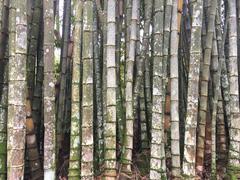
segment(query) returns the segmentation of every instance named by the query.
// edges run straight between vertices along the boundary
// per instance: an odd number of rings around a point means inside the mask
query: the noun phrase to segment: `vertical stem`
[[[129,50],[129,51],[126,63],[126,80],[125,78],[126,86],[125,90],[126,110],[126,136],[124,141],[124,145],[125,149],[123,156],[123,164],[125,165],[124,170],[126,173],[131,174],[132,155],[133,145],[133,124],[134,120],[133,103],[133,73],[135,57],[136,49],[137,33],[138,13],[138,8],[139,4],[137,0],[133,0],[132,3],[131,27],[130,35]]]
[[[55,123],[56,122],[55,117],[55,89],[54,66],[54,22],[53,5],[53,1],[44,0],[43,2],[44,34],[43,40],[44,56],[44,72],[43,93],[44,115],[44,171],[44,179],[55,179],[56,167],[56,148],[55,150],[56,145]]]
[[[6,179],[7,175],[7,118],[8,112],[7,114],[8,104],[8,69],[9,63],[8,50],[7,45],[8,47],[8,43],[2,43],[6,40],[7,41],[9,31],[8,28],[8,18],[9,14],[8,10],[9,6],[9,0],[4,0],[1,5],[2,6],[2,10],[0,11],[1,21],[1,26],[0,31],[1,29],[1,34],[0,38],[1,50],[0,52],[4,52],[0,56],[0,72],[2,72],[0,76],[0,140],[1,138],[0,147],[0,165],[1,163],[0,172],[0,179]]]
[[[115,0],[108,0],[107,3],[107,35],[106,52],[106,56],[107,78],[107,113],[107,117],[105,127],[105,174],[106,178],[109,177],[115,177],[116,175],[116,61],[115,55],[116,41],[116,21],[115,17],[116,9],[116,4]]]
[[[8,179],[23,179],[24,171],[24,164],[25,142],[25,138],[26,130],[25,132],[26,114],[25,108],[26,96],[26,66],[27,44],[27,4],[26,0],[18,1],[10,0],[9,19],[9,75],[8,79],[9,84],[8,95],[8,121],[7,130],[8,128],[7,143],[8,149],[7,158],[8,174],[7,172]]]
[[[178,45],[179,43],[178,28],[177,5],[178,7],[177,0],[173,0],[172,15],[171,28],[170,49],[170,75],[171,97],[170,95],[171,101],[171,108],[170,112],[171,116],[171,144],[172,166],[172,171],[173,177],[179,177],[180,175],[180,141],[179,120],[179,93],[178,88],[179,90],[178,63]]]
[[[240,165],[239,167],[240,158],[239,153],[240,155],[240,144],[239,140],[240,134],[240,126],[239,119],[240,121],[239,100],[239,94],[238,79],[239,77],[238,72],[237,41],[237,33],[236,12],[236,0],[232,1],[228,0],[229,20],[228,18],[229,28],[229,81],[230,89],[229,91],[230,95],[230,99],[231,117],[229,129],[230,140],[229,153],[229,165],[228,170],[233,172],[233,176],[238,173],[240,172]]]
[[[60,62],[61,67],[60,76],[60,86],[58,106],[58,110],[57,115],[58,115],[57,120],[57,155],[58,153],[58,152],[61,148],[62,139],[63,139],[64,130],[63,128],[65,123],[66,117],[66,113],[65,115],[66,109],[66,93],[67,77],[67,73],[68,55],[68,47],[70,36],[70,25],[71,5],[71,0],[65,0],[64,3],[64,11],[62,33],[62,42]]]
[[[82,16],[83,6],[82,8],[83,3],[82,0],[78,1],[79,0],[75,0],[73,6],[73,12],[75,17],[73,35],[73,44],[74,44],[73,48],[72,77],[72,81],[71,96],[72,94],[71,103],[71,123],[70,144],[70,148],[69,169],[68,178],[72,180],[81,178],[80,177],[80,123],[80,90],[81,86],[80,82],[80,78],[81,72],[80,74],[81,54],[81,48],[82,42],[81,44],[82,24]]]
[[[215,29],[215,21],[217,4],[217,0],[212,0],[208,15],[206,38],[204,49],[203,59],[202,70],[200,74],[200,79],[201,79],[200,84],[201,92],[200,90],[200,95],[199,116],[198,130],[197,141],[197,156],[196,169],[199,176],[201,177],[203,172],[204,158],[204,147],[206,123],[207,116],[208,102],[208,98],[209,94],[208,89],[208,85],[210,77],[210,70],[211,58],[212,48],[213,36]]]
[[[164,18],[164,2],[159,0],[155,2],[154,6],[153,35],[153,68],[152,99],[152,119],[151,126],[152,124],[151,134],[152,132],[150,159],[150,179],[159,179],[164,178],[166,172],[164,172],[165,166],[164,168],[165,155],[164,157],[162,151],[164,148],[164,144],[163,137],[164,133],[163,120],[164,115],[163,100],[164,97],[163,92],[163,61],[162,57],[163,53],[162,51],[163,47],[163,36],[164,22],[163,24]]]
[[[201,50],[202,52],[201,45],[201,37],[202,17],[203,5],[202,0],[198,0],[191,3],[192,9],[192,28],[191,39],[190,56],[189,69],[188,84],[187,107],[187,111],[185,125],[185,131],[184,152],[183,173],[191,178],[195,177],[196,147],[196,130],[197,124],[198,110],[199,78],[200,68]]]
[[[83,19],[82,54],[83,71],[82,84],[82,129],[81,150],[82,148],[81,157],[81,179],[93,179],[93,163],[94,157],[93,150],[94,146],[93,133],[93,0],[86,0],[83,4]]]

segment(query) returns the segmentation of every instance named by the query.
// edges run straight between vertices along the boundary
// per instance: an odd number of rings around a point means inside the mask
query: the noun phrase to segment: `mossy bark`
[[[74,47],[73,45],[72,67],[72,74],[71,103],[71,123],[70,144],[70,148],[69,169],[68,178],[73,180],[75,179],[79,179],[80,177],[80,121],[81,113],[80,106],[80,95],[81,83],[80,79],[81,74],[80,70],[81,58],[81,49],[82,41],[81,43],[82,25],[82,18],[83,4],[82,0],[79,1],[75,0],[73,6],[73,12],[75,17],[74,24],[73,37],[73,41]]]

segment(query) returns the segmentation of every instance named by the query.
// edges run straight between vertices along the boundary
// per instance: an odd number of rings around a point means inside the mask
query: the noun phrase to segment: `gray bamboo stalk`
[[[126,70],[126,63],[127,59],[129,56],[129,50],[128,52],[130,44],[131,27],[131,23],[132,9],[132,1],[134,0],[126,0],[125,11],[125,16],[126,14],[125,21],[125,50],[126,48],[125,55],[125,72]],[[125,75],[124,77],[124,83],[125,81]]]
[[[196,158],[195,160],[196,148],[196,131],[198,112],[198,97],[199,83],[200,61],[202,57],[201,52],[201,33],[202,19],[202,15],[203,5],[202,0],[198,0],[191,3],[192,9],[192,31],[191,35],[190,56],[189,69],[188,84],[187,107],[185,126],[184,150],[183,173],[184,174],[192,178],[196,177],[195,176],[195,166]]]
[[[93,179],[93,172],[94,174],[93,167],[93,151],[94,147],[93,134],[93,0],[86,0],[83,4],[83,23],[82,56],[83,71],[82,76],[82,120],[81,151],[82,149],[81,156],[81,179]]]
[[[8,104],[7,106],[8,100],[8,60],[6,57],[5,59],[1,59],[0,64],[1,69],[0,70],[2,73],[0,76],[0,100],[0,136],[1,140],[0,145],[0,161],[1,165],[0,170],[0,179],[6,179],[7,173],[7,112]]]
[[[54,65],[54,12],[53,1],[43,0],[43,12],[44,34],[43,40],[44,58],[43,56],[44,62],[44,71],[43,94],[44,116],[44,174],[44,179],[55,179],[56,167],[56,146],[55,137],[56,139],[55,126],[56,121],[55,118],[55,88]]]
[[[170,30],[171,24],[172,6],[172,0],[167,0],[165,1],[164,18],[164,23],[163,40],[163,52],[162,56],[163,60],[163,96],[164,96],[163,100],[163,104],[165,104],[165,102],[167,90],[166,88],[168,83],[168,72],[169,60],[169,56],[170,38]]]
[[[42,33],[39,33],[39,36],[37,49],[37,57],[36,77],[36,82],[35,82],[33,98],[32,103],[32,115],[35,125],[35,130],[37,134],[37,140],[40,152],[39,152],[41,156],[43,153],[43,110],[42,105],[43,101],[42,97],[43,93],[43,79],[44,74],[43,70],[44,66],[43,57],[44,52],[43,51],[43,37]],[[41,30],[43,30],[43,25],[40,26],[40,32],[42,32]],[[41,11],[42,13],[42,9],[41,7]]]
[[[228,19],[229,29],[228,28],[229,36],[229,65],[228,69],[229,73],[229,85],[230,100],[231,116],[229,130],[230,139],[229,154],[229,165],[228,169],[233,172],[233,177],[234,179],[235,173],[240,172],[240,164],[239,166],[240,158],[240,140],[239,142],[240,136],[240,128],[239,119],[240,121],[239,100],[238,73],[237,40],[237,32],[236,11],[236,1],[234,1],[228,0],[228,11],[229,15]]]
[[[204,161],[205,135],[206,123],[208,104],[208,85],[210,77],[210,70],[211,58],[212,48],[213,36],[215,29],[215,21],[217,4],[217,0],[212,0],[209,9],[207,25],[206,36],[206,42],[205,40],[203,59],[202,70],[200,74],[200,85],[201,89],[200,92],[199,113],[198,131],[197,142],[197,162],[196,169],[199,176],[202,176],[203,170]]]
[[[104,160],[104,153],[103,146],[104,148],[103,125],[103,119],[102,98],[102,84],[101,77],[102,73],[101,66],[102,65],[101,58],[100,47],[99,43],[100,41],[99,34],[100,34],[98,29],[99,27],[98,14],[96,1],[94,4],[94,16],[93,35],[94,43],[93,41],[94,51],[94,94],[95,100],[94,98],[95,107],[94,105],[95,111],[94,118],[96,118],[95,133],[95,138],[97,142],[97,145],[95,145],[95,157],[96,155],[95,162],[95,169],[97,174],[102,173],[101,170]]]
[[[151,119],[151,114],[152,108],[151,110],[152,105],[151,88],[151,76],[150,71],[151,67],[150,62],[150,57],[146,55],[144,59],[144,68],[145,66],[144,73],[144,90],[145,94],[144,99],[145,97],[146,114],[146,120],[149,121],[147,120]],[[140,91],[138,88],[138,93],[139,95]]]
[[[3,4],[1,5],[3,6],[2,10],[0,14],[2,20],[1,29],[1,34],[0,38],[1,50],[0,58],[0,72],[2,72],[0,76],[0,140],[1,138],[0,145],[0,165],[1,163],[0,172],[0,179],[6,179],[7,175],[7,122],[8,94],[8,59],[8,43],[4,43],[4,41],[8,41],[7,37],[8,33],[8,25],[7,27],[8,16],[9,0],[4,0]]]
[[[63,128],[65,123],[66,117],[66,113],[65,115],[66,109],[66,96],[67,74],[67,61],[69,60],[67,56],[68,56],[68,47],[70,36],[70,25],[71,5],[71,0],[64,0],[64,10],[63,15],[62,34],[61,50],[60,65],[61,70],[60,73],[60,89],[58,98],[59,98],[58,104],[57,121],[57,154],[59,149],[61,149],[61,141],[63,138],[64,130]]]
[[[101,12],[100,16],[103,17],[102,26],[102,40],[101,44],[102,52],[102,63],[103,61],[102,68],[102,99],[103,117],[103,128],[106,122],[107,116],[107,60],[106,55],[107,57],[107,51],[105,47],[105,46],[107,43],[107,0],[104,0],[104,6],[102,11]],[[102,167],[101,171],[104,171],[104,165],[103,168]],[[103,131],[103,136],[105,136],[104,132]],[[104,147],[105,149],[105,145],[104,143]],[[105,156],[105,154],[103,155]],[[105,157],[103,158],[105,159]]]
[[[147,146],[145,145],[149,144],[146,139],[150,139],[149,131],[147,127],[151,126],[150,125],[150,120],[151,119],[147,118],[148,113],[150,117],[151,113],[151,101],[150,103],[151,98],[151,94],[149,95],[148,93],[148,97],[149,98],[145,97],[144,88],[144,68],[145,58],[149,59],[149,43],[150,37],[149,33],[151,18],[152,18],[153,2],[152,0],[146,0],[148,1],[144,1],[144,24],[142,41],[142,45],[141,49],[137,47],[137,51],[140,51],[140,55],[139,59],[136,60],[136,77],[134,81],[134,96],[133,94],[134,102],[134,112],[136,118],[136,110],[138,103],[138,98],[139,96],[140,106],[140,111],[142,138],[142,147],[146,148]],[[146,109],[145,99],[148,99],[148,112]],[[146,132],[144,132],[145,130],[145,125],[146,127]],[[148,86],[150,86],[149,83]]]
[[[1,0],[0,3],[0,30],[1,34],[0,37],[0,41],[2,42],[3,36],[4,32],[3,34],[4,30],[3,25],[5,20],[4,17],[4,0]],[[4,46],[3,42],[2,44],[1,42],[0,47],[0,51],[1,49],[0,53],[0,61],[3,60],[4,55],[4,51],[2,49]]]
[[[136,108],[133,104],[133,108],[134,120],[133,127],[133,161],[135,158],[136,153],[134,155],[134,151],[135,152],[139,152],[141,145],[141,143],[144,143],[148,140],[143,138],[147,137],[146,135],[146,130],[147,130],[145,122],[143,122],[140,116],[141,107],[140,106],[140,93],[137,99],[137,106]],[[140,18],[137,23],[137,28],[136,32],[137,32],[136,48],[135,53],[135,62],[138,62],[140,58],[140,51],[141,53],[140,46]],[[143,101],[145,107],[145,99],[143,99]],[[143,87],[143,93],[144,94],[144,85]],[[139,6],[139,13],[140,11],[141,10]],[[136,63],[134,64],[134,68],[136,67],[135,65]],[[143,94],[143,97],[143,98],[146,97]],[[133,97],[134,99],[134,95],[133,93]],[[147,118],[143,119],[146,120],[146,119]],[[142,148],[141,150],[143,150]],[[134,72],[135,74],[135,71]],[[134,80],[133,81],[134,83]],[[133,103],[134,105],[134,102]],[[145,148],[146,150],[146,147]],[[134,164],[134,161],[133,162]]]
[[[238,42],[237,40],[238,46],[238,56],[240,56],[240,37],[239,39],[240,35],[240,2],[238,1],[236,1],[237,5],[236,4],[237,8],[237,33],[238,39],[237,37]],[[238,63],[238,72],[240,72],[240,63]],[[239,88],[240,86],[240,80],[239,82]]]
[[[124,141],[125,152],[124,150],[123,155],[123,165],[124,165],[123,169],[126,173],[131,174],[132,155],[133,143],[133,124],[134,120],[133,103],[133,73],[135,58],[136,49],[137,33],[137,29],[138,17],[139,13],[138,12],[138,8],[139,4],[137,0],[133,0],[132,3],[131,27],[130,35],[129,50],[128,55],[126,62],[126,77],[125,81],[126,85],[125,90],[126,110],[126,133]]]
[[[107,78],[107,101],[106,99],[107,105],[107,116],[105,124],[105,136],[104,134],[105,142],[105,152],[104,156],[105,162],[105,172],[104,174],[107,179],[110,178],[110,179],[115,177],[116,175],[116,87],[116,59],[115,54],[116,44],[115,40],[116,36],[116,18],[115,20],[116,12],[116,4],[115,0],[108,0],[107,3],[107,32],[106,55]]]
[[[80,89],[81,87],[80,82],[80,78],[81,72],[80,74],[81,54],[81,50],[82,18],[83,4],[82,0],[78,1],[79,0],[75,0],[73,6],[73,15],[75,16],[74,25],[73,23],[74,28],[73,33],[73,41],[74,47],[73,45],[72,76],[72,89],[71,95],[72,93],[71,106],[71,123],[70,148],[69,169],[68,178],[72,180],[81,178],[80,177],[80,124]]]
[[[40,161],[40,158],[37,144],[37,140],[35,132],[35,127],[34,122],[32,118],[32,112],[31,103],[29,98],[27,98],[26,103],[26,154],[28,158],[29,167],[30,175],[31,179],[43,179],[43,172],[42,165]],[[28,92],[27,93],[28,95]]]
[[[227,141],[225,128],[224,115],[224,106],[223,104],[222,93],[220,89],[219,93],[217,109],[217,118],[216,122],[217,128],[216,134],[217,132],[217,157],[218,155],[217,164],[217,179],[224,179],[224,178],[226,174],[227,154]]]
[[[218,126],[218,110],[218,106],[222,106],[222,105],[218,103],[222,103],[221,82],[221,77],[222,69],[223,62],[225,61],[224,47],[225,41],[225,36],[222,32],[221,21],[221,11],[219,7],[217,8],[216,21],[216,26],[215,24],[216,30],[216,36],[213,43],[212,62],[212,72],[214,95],[213,100],[212,121],[212,150],[211,154],[212,158],[212,165],[211,163],[212,171],[212,176],[216,178],[217,172],[217,148],[216,150],[217,145],[217,141],[218,135],[217,136]],[[225,30],[227,26],[225,25]],[[218,44],[215,44],[215,40],[216,42]]]
[[[16,1],[10,0],[9,19],[9,72],[8,81],[9,85],[8,94],[8,116],[7,133],[8,131],[7,140],[7,146],[8,150],[7,155],[7,165],[8,169],[7,174],[7,179],[13,180],[14,179],[23,179],[24,173],[24,164],[25,142],[25,138],[26,130],[25,132],[26,116],[25,106],[26,98],[26,66],[27,44],[27,4],[26,0],[20,1]]]
[[[29,18],[29,22],[31,23],[31,26],[28,31],[29,31],[28,43],[27,60],[27,82],[29,95],[28,95],[31,102],[33,97],[35,81],[35,64],[36,58],[39,33],[40,26],[41,10],[42,0],[38,0],[34,2],[34,8],[31,16],[31,18]]]
[[[170,112],[171,118],[171,147],[172,169],[172,173],[173,177],[179,177],[181,172],[180,161],[180,141],[179,120],[179,93],[178,88],[179,90],[178,63],[178,46],[179,42],[178,29],[178,2],[177,0],[173,0],[172,7],[171,31],[170,44],[170,78],[171,94],[170,98],[171,102],[171,108]]]
[[[9,0],[5,0],[3,1],[2,10],[0,12],[1,17],[0,24],[1,22],[0,29],[1,34],[0,36],[0,40],[2,43],[0,45],[0,61],[3,60],[6,55],[7,51],[6,53],[7,43],[3,43],[6,42],[7,42],[8,34],[9,14]]]
[[[123,14],[124,9],[123,4],[123,0],[117,0],[116,15],[116,61],[116,75],[117,87],[120,87],[116,89],[117,93],[117,134],[118,144],[123,144],[123,133],[122,133],[124,128],[123,124],[125,116],[124,109],[124,104],[123,87],[123,81],[122,79],[124,75],[122,63],[122,58],[124,55],[124,53],[122,49],[122,44],[124,43],[122,40],[122,35],[124,30],[123,27],[123,19],[124,21]]]
[[[29,91],[28,95],[31,102],[32,104],[34,94],[35,80],[35,64],[37,53],[38,44],[40,28],[40,21],[42,9],[42,0],[37,0],[34,2],[34,6],[31,23],[31,27],[29,31],[28,43],[27,66],[27,75],[28,93]],[[36,125],[37,118],[33,118],[35,125]]]
[[[4,20],[3,19],[3,14],[4,4],[4,0],[1,0],[0,3],[0,13],[1,11],[0,16],[0,29],[2,32],[2,25]]]
[[[169,64],[169,60],[170,38],[171,17],[172,13],[172,0],[166,0],[164,6],[164,20],[163,39],[163,46],[162,61],[163,81],[163,100],[162,102],[164,110],[164,118],[163,122],[165,123],[165,112],[166,114],[165,105],[167,104],[166,101],[166,96],[168,89],[167,91],[168,80],[169,72],[168,74]],[[164,160],[162,165],[164,173],[166,170],[166,163]],[[167,142],[167,138],[165,138],[165,132],[163,131],[164,142]],[[165,156],[165,149],[163,146],[162,151],[163,156]],[[167,131],[166,134],[168,133]]]
[[[212,113],[211,117],[212,121],[211,126],[211,144],[212,142],[211,149],[211,176],[214,178],[216,175],[216,126],[217,108],[218,100],[220,88],[220,79],[221,67],[219,62],[219,58],[221,58],[218,54],[218,49],[217,44],[216,35],[214,35],[213,44],[211,64],[211,71],[213,84],[213,88],[212,107]]]
[[[145,62],[145,58],[149,58],[149,40],[150,36],[149,34],[150,24],[152,16],[153,4],[153,0],[146,0],[148,1],[144,1],[145,12],[144,15],[144,26],[142,44],[142,48],[140,54],[140,58],[136,63],[136,76],[134,84],[134,109],[136,109],[137,103],[137,98],[139,94],[141,86],[141,82],[142,84],[144,81],[144,72]]]
[[[163,32],[164,26],[163,22],[164,18],[164,1],[156,0],[154,6],[154,11],[153,28],[154,26],[153,33],[153,68],[152,101],[152,113],[151,132],[152,136],[150,148],[151,148],[150,157],[150,179],[159,179],[166,178],[165,175],[164,168],[165,157],[162,151],[164,148],[164,136],[163,118],[164,114],[163,101],[163,61],[162,57],[163,53],[162,51],[163,45]]]
[[[144,91],[144,87],[143,83],[141,83],[141,87],[139,97],[140,114],[141,126],[141,147],[144,151],[144,149],[148,149],[149,148],[149,144],[148,129],[149,127],[147,123],[146,113],[145,100]]]

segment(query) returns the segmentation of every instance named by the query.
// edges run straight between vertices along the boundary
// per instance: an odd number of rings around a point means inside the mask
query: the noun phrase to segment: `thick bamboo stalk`
[[[43,12],[44,34],[43,40],[44,58],[43,56],[44,62],[44,71],[43,94],[44,116],[44,179],[55,179],[56,167],[56,144],[55,139],[56,141],[55,124],[56,123],[55,116],[55,88],[54,65],[54,26],[53,1],[43,0]]]
[[[166,178],[165,176],[166,172],[164,171],[165,167],[165,154],[162,153],[164,148],[164,135],[163,118],[164,114],[163,101],[164,96],[163,93],[163,60],[162,58],[163,54],[162,50],[163,46],[163,35],[164,23],[163,25],[164,17],[164,3],[159,0],[155,2],[154,6],[153,33],[153,68],[152,99],[152,115],[151,130],[152,136],[150,148],[151,148],[150,157],[150,179],[157,179]]]
[[[39,38],[40,24],[42,0],[38,0],[34,2],[34,7],[30,21],[31,23],[31,28],[29,28],[28,44],[27,65],[27,80],[29,96],[28,98],[29,98],[32,104],[33,95],[34,91],[35,79],[35,68],[37,51],[37,47]]]
[[[117,86],[116,81],[116,58],[115,54],[116,44],[116,3],[114,0],[108,0],[107,3],[107,32],[106,55],[107,78],[107,98],[106,102],[107,106],[107,116],[105,126],[105,132],[104,136],[105,140],[105,172],[104,174],[107,179],[114,179],[116,176],[116,124],[116,90]]]
[[[199,117],[198,127],[197,144],[197,159],[196,166],[197,174],[201,177],[203,172],[204,158],[204,147],[206,123],[208,104],[208,85],[210,77],[210,70],[211,58],[212,48],[213,36],[215,29],[215,21],[217,4],[217,0],[212,0],[211,3],[209,10],[207,25],[206,36],[206,40],[204,46],[203,62],[202,66],[202,70],[200,74],[200,89],[201,87],[200,94]]]
[[[202,0],[198,0],[191,3],[192,11],[192,31],[191,35],[190,56],[189,68],[188,83],[187,108],[185,126],[185,131],[184,152],[183,173],[189,177],[194,178],[196,174],[195,175],[196,149],[196,132],[198,112],[198,98],[199,82],[200,64],[200,60],[202,56],[201,53],[201,37],[202,17],[203,5]]]
[[[216,126],[217,108],[218,100],[220,88],[220,78],[221,68],[219,58],[221,58],[218,53],[220,48],[218,50],[217,44],[216,35],[213,36],[215,36],[213,40],[213,46],[211,64],[211,69],[213,88],[212,106],[212,110],[211,121],[212,119],[211,126],[211,176],[214,177],[216,176]]]
[[[240,164],[239,166],[240,158],[240,140],[239,142],[240,136],[240,125],[239,120],[240,122],[239,100],[239,94],[238,79],[239,77],[238,72],[237,39],[237,32],[236,11],[236,1],[232,1],[228,0],[228,11],[229,15],[228,19],[229,27],[229,61],[228,72],[229,70],[229,83],[230,87],[229,91],[230,95],[230,99],[231,117],[229,129],[230,142],[229,149],[229,165],[228,170],[233,173],[231,178],[238,177],[236,176],[240,177]]]
[[[9,82],[8,97],[8,121],[7,130],[8,128],[7,145],[8,150],[7,157],[7,163],[8,169],[7,178],[11,180],[16,179],[23,179],[24,171],[24,164],[25,142],[26,113],[25,109],[26,95],[26,66],[27,44],[27,5],[26,0],[18,1],[10,0],[9,13],[9,74],[8,78]]]
[[[173,0],[172,9],[171,31],[170,46],[170,75],[171,97],[170,95],[171,103],[171,112],[170,110],[171,118],[171,147],[172,169],[172,173],[173,177],[179,177],[181,172],[180,165],[180,141],[179,120],[179,94],[178,87],[179,89],[178,64],[178,46],[179,42],[178,29],[178,13],[177,15],[178,2],[177,0]]]
[[[217,164],[217,179],[224,179],[225,175],[226,175],[227,159],[227,145],[226,130],[225,132],[226,126],[224,118],[224,109],[223,104],[222,93],[223,92],[219,91],[218,103],[217,108],[217,132],[216,130],[217,136],[217,157],[218,155]]]
[[[81,44],[82,24],[82,14],[83,4],[82,0],[80,1],[74,1],[73,8],[73,12],[75,17],[73,35],[73,41],[74,47],[73,45],[72,76],[72,85],[71,92],[72,96],[71,101],[71,127],[70,144],[70,148],[69,169],[68,178],[72,180],[81,178],[80,177],[80,123],[80,115],[81,117],[80,110],[80,87],[81,89],[80,81],[81,71],[80,73],[81,55],[81,48],[82,42]]]
[[[82,54],[82,62],[83,66],[82,83],[82,123],[81,130],[82,128],[81,143],[81,179],[93,179],[93,172],[94,174],[93,163],[94,157],[93,150],[94,146],[93,133],[93,80],[93,0],[86,0],[83,4],[83,19]]]
[[[134,120],[133,103],[133,74],[135,58],[136,49],[137,33],[137,27],[139,15],[138,9],[139,3],[137,0],[133,0],[132,3],[131,25],[130,37],[129,48],[128,56],[126,62],[126,70],[125,81],[126,85],[125,90],[126,110],[126,133],[124,141],[125,152],[123,152],[123,163],[124,167],[123,169],[126,173],[131,174],[132,155],[133,145],[133,124]]]
[[[137,102],[137,98],[139,94],[141,88],[141,84],[144,83],[144,75],[145,63],[145,59],[149,58],[149,48],[150,36],[149,32],[152,14],[153,8],[153,1],[151,0],[146,0],[148,1],[144,1],[145,12],[144,15],[144,25],[142,41],[142,48],[140,54],[140,58],[136,63],[136,77],[134,83],[134,106],[136,110]],[[151,95],[152,94],[149,95],[149,99]],[[149,86],[148,88],[150,88]],[[150,75],[149,76],[150,78]],[[150,104],[150,101],[149,102]],[[150,111],[151,113],[151,110]]]

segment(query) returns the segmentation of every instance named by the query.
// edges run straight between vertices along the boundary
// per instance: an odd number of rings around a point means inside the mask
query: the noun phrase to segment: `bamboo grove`
[[[119,179],[149,179],[153,180],[170,179],[240,179],[240,99],[239,95],[240,78],[240,1],[236,0],[34,0],[0,0],[0,175],[0,179],[15,180],[19,179],[44,180],[65,179],[75,180],[82,179],[104,179],[108,180]],[[63,18],[59,15],[63,6]]]

